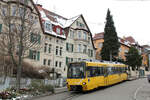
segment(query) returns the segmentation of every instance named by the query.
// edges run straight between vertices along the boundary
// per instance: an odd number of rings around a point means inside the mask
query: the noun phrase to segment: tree
[[[8,0],[7,2],[7,6],[5,5],[1,5],[0,15],[0,19],[3,24],[2,23],[3,27],[2,30],[0,33],[0,56],[3,56],[4,58],[8,57],[11,58],[12,66],[16,67],[17,68],[16,83],[17,92],[19,92],[20,88],[20,82],[22,70],[22,65],[23,59],[29,57],[30,52],[28,52],[32,49],[33,50],[40,50],[41,46],[40,48],[41,35],[40,34],[42,33],[41,30],[38,25],[37,22],[39,22],[39,14],[36,14],[35,9],[34,10],[31,6],[30,8],[31,3],[30,0],[15,0],[17,1]]]
[[[102,50],[101,52],[102,60],[113,61],[111,60],[116,58],[116,56],[118,56],[119,46],[120,48],[120,43],[118,42],[118,38],[117,33],[115,28],[113,19],[111,13],[110,15],[110,10],[108,9],[107,13],[106,22],[104,30],[104,40]]]
[[[133,70],[138,70],[139,68],[142,64],[142,57],[139,53],[137,49],[135,47],[131,47],[129,50],[129,51],[126,55],[126,64],[129,65],[129,68],[131,65],[132,69]]]

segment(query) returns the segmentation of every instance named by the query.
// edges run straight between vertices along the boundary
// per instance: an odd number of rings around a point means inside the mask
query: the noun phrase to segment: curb
[[[51,92],[40,95],[27,98],[24,99],[27,100],[32,100],[43,97],[48,96],[54,95],[66,92],[68,92],[67,87],[62,87],[64,88],[55,88],[54,92],[55,90],[55,93],[53,93]]]

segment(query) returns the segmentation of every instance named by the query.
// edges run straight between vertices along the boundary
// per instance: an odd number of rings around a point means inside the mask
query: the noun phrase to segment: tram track
[[[78,97],[82,95],[84,95],[80,92],[72,92],[71,95],[68,96],[62,99],[63,100],[71,100],[76,97]]]

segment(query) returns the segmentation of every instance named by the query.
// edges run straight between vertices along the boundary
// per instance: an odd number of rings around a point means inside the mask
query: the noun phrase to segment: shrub
[[[53,92],[53,86],[51,85],[45,85],[43,81],[44,80],[32,80],[31,84],[29,85],[29,89],[30,88],[34,91],[45,93],[46,92]]]

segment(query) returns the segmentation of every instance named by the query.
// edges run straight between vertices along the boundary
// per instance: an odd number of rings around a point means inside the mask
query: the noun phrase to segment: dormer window
[[[46,31],[52,31],[52,24],[49,22],[45,22],[45,27]]]
[[[60,28],[57,28],[56,31],[57,34],[60,34]]]

